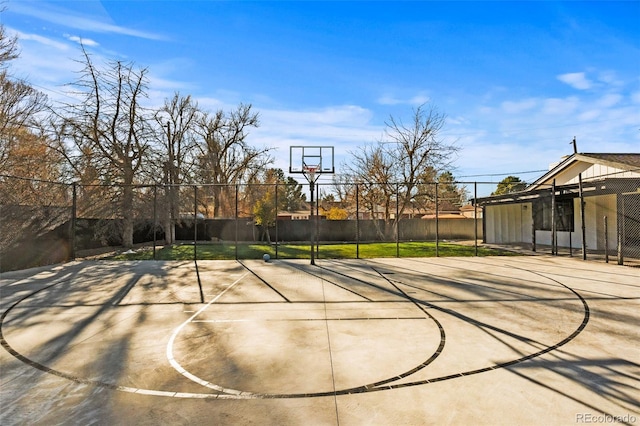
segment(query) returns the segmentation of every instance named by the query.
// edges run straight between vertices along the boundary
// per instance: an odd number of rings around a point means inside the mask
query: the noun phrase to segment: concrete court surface
[[[547,256],[523,257],[338,260],[320,260],[312,267],[308,260],[167,262],[161,261],[112,262],[87,261],[3,274],[0,278],[1,343],[0,356],[0,425],[37,424],[386,425],[489,425],[640,424],[640,269]]]

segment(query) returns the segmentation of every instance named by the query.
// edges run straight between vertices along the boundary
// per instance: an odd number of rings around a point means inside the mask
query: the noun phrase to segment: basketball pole
[[[314,195],[315,183],[312,176],[309,180],[310,188],[310,213],[311,235],[311,242],[310,246],[311,250],[311,259],[310,264],[315,266],[315,246],[314,248],[315,242],[315,227],[314,204]]]
[[[310,264],[315,266],[315,251],[316,229],[316,223],[317,217],[314,213],[315,188],[316,178],[316,172],[321,169],[321,165],[315,166],[311,166],[303,165],[304,174],[309,183],[310,193],[310,227],[311,225],[310,243],[311,259]]]
[[[319,211],[314,212],[314,207],[318,210],[316,198],[316,184],[319,174],[324,173],[334,174],[334,146],[290,146],[290,156],[289,173],[302,173],[309,184],[310,202],[310,210],[308,218],[311,229],[310,235],[311,265],[315,265],[315,260],[319,255],[319,251],[316,242],[320,234],[319,224],[318,219],[319,215]],[[330,162],[323,166],[323,160]]]

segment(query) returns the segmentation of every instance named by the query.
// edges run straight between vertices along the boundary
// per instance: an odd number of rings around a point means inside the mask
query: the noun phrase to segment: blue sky
[[[241,102],[252,103],[261,116],[261,127],[251,132],[250,143],[275,147],[276,166],[287,169],[289,145],[335,145],[337,162],[348,160],[348,151],[383,138],[384,123],[391,115],[409,120],[414,107],[429,101],[448,117],[441,136],[461,148],[453,174],[463,180],[497,181],[511,173],[531,182],[541,174],[524,172],[547,169],[550,163],[573,151],[570,142],[576,135],[580,152],[640,152],[640,2],[467,1],[425,2],[333,2],[111,1],[50,1],[8,0],[0,22],[20,39],[21,57],[12,64],[12,72],[47,93],[53,99],[65,100],[66,85],[77,78],[80,39],[95,58],[131,61],[150,70],[150,105],[159,105],[176,91],[194,96],[205,110],[231,109]]]

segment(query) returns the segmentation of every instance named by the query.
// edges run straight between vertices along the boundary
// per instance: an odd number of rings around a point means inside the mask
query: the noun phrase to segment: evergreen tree
[[[525,181],[521,181],[519,177],[512,176],[508,176],[498,183],[496,191],[491,194],[494,195],[501,195],[521,191],[525,189],[527,185]]]

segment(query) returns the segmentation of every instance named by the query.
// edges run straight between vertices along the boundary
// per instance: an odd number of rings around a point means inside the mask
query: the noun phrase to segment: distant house
[[[580,178],[582,182],[582,190],[584,202],[584,235],[587,249],[596,250],[615,249],[620,241],[620,246],[640,255],[640,153],[625,154],[576,154],[565,157],[559,162],[551,165],[550,170],[522,191],[477,199],[477,205],[483,208],[484,242],[501,244],[528,243],[578,248],[582,247],[582,225],[580,205]]]
[[[466,219],[468,218],[461,213],[451,212],[438,212],[438,214],[433,213],[429,213],[422,216],[421,215],[421,219],[437,219],[435,218],[442,219]]]
[[[308,220],[310,216],[310,212],[307,208],[307,210],[301,210],[289,212],[290,211],[284,211],[278,212],[277,217],[280,220]]]
[[[460,209],[461,214],[466,218],[482,218],[482,209],[479,209],[475,206],[471,204],[467,204],[463,206]]]

